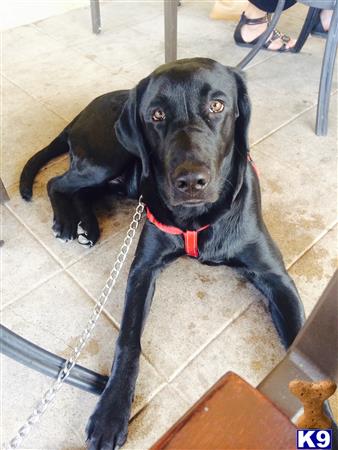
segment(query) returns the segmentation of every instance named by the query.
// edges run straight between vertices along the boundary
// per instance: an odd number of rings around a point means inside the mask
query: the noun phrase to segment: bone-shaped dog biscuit
[[[294,380],[289,383],[289,390],[300,400],[304,407],[303,415],[297,420],[296,425],[298,428],[311,429],[327,429],[332,426],[332,422],[324,413],[323,406],[323,402],[329,398],[335,391],[337,386],[333,381],[325,380],[318,382],[313,382],[298,380]]]

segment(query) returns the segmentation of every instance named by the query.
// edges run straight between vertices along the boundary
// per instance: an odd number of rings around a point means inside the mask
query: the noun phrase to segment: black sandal
[[[260,18],[254,19],[250,19],[246,17],[244,12],[243,12],[234,32],[234,38],[235,42],[238,46],[247,47],[252,47],[259,41],[260,35],[251,42],[247,42],[243,40],[241,32],[243,25],[248,25],[269,24],[270,20],[270,14],[266,14],[266,16]],[[270,38],[266,42],[263,47],[267,50],[277,52],[287,52],[291,51],[291,48],[287,48],[287,44],[290,42],[291,38],[275,29],[274,29]],[[281,39],[283,43],[279,49],[269,49],[270,44],[277,39]]]

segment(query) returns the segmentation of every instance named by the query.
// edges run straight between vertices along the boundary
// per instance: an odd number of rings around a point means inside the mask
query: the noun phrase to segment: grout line
[[[168,383],[164,382],[164,383],[158,385],[144,400],[138,408],[135,408],[135,412],[131,415],[130,420],[132,420],[136,418],[151,402],[154,398],[156,396],[166,387],[168,386]]]
[[[298,118],[312,109],[316,106],[316,104],[312,104],[312,105],[308,107],[304,110],[292,117],[288,120],[279,125],[275,128],[267,133],[257,140],[250,144],[250,149],[251,149],[259,144],[277,132],[281,129],[287,126],[291,123],[298,119]]]
[[[174,371],[168,379],[168,384],[175,380],[180,373],[196,358],[214,341],[230,326],[236,322],[251,306],[256,300],[252,300],[245,308],[238,313],[234,315],[232,319],[223,326],[206,342],[193,353],[190,356],[181,366]]]
[[[154,370],[159,377],[159,378],[165,380],[167,383],[167,378],[164,372],[162,373],[152,362],[146,353],[145,354],[142,348],[142,342],[141,344],[141,353],[144,358],[147,362]]]
[[[261,64],[266,62],[269,61],[277,56],[278,55],[273,54],[271,55],[270,55],[260,61],[255,62],[257,63],[251,62],[250,62],[248,66],[244,69],[244,72],[249,70],[260,65]]]
[[[18,215],[11,207],[8,203],[5,206],[24,227],[29,233],[48,253],[61,267],[63,269],[65,268],[63,263],[62,262],[53,251],[49,249],[45,243],[41,240],[39,238],[33,230],[28,227],[28,226]]]
[[[164,383],[164,384],[158,386],[158,388],[153,391],[149,396],[146,401],[145,404],[138,409],[136,411],[131,417],[130,419],[129,426],[148,406],[154,398],[168,386],[168,383]]]
[[[303,110],[303,111],[292,117],[288,120],[266,134],[262,137],[250,144],[250,149],[251,149],[256,146],[264,140],[266,139],[280,130],[280,129],[285,127],[296,120],[301,116],[305,114],[316,107],[317,107],[317,101],[310,106]],[[331,91],[330,97],[333,97],[338,91],[338,89]]]
[[[333,222],[312,241],[304,250],[287,265],[287,271],[289,271],[303,256],[307,253],[321,240],[337,225],[338,221],[336,220]]]
[[[116,236],[119,232],[118,230],[105,239],[101,241],[94,247],[87,249],[87,251],[71,260],[67,263],[63,261],[50,249],[26,223],[15,211],[8,203],[5,206],[24,227],[44,248],[56,261],[63,269],[68,269],[88,255],[95,250],[101,248],[105,244],[112,238]],[[15,183],[15,185],[12,185],[12,189],[16,185],[19,183]]]
[[[85,287],[81,285],[74,275],[66,268],[65,271],[68,275],[77,285],[90,299],[95,305],[97,300]],[[115,320],[113,316],[105,309],[107,308],[103,308],[103,310],[102,310],[106,317],[112,324],[117,331],[119,331],[120,327],[119,323]]]
[[[188,407],[190,407],[192,403],[190,399],[176,386],[172,384],[169,383],[168,386],[169,386],[176,392],[180,399],[184,401],[184,403],[186,403]],[[194,401],[193,403],[195,403]]]
[[[114,73],[109,65],[101,63],[98,61],[94,61],[90,59],[86,56],[84,51],[76,47],[79,45],[85,44],[90,40],[92,36],[89,37],[74,44],[67,47],[79,55],[95,64],[108,70],[113,76],[117,75],[126,82],[135,84],[135,82],[128,77],[124,75],[119,73],[122,69],[128,69],[133,67],[140,63],[140,61],[133,63],[123,65],[118,73]],[[144,36],[147,36],[147,33],[134,29],[134,25],[135,27],[160,16],[162,14],[156,14],[156,16],[149,18],[147,18],[137,23],[137,25],[134,24],[129,27],[131,29],[138,32]],[[30,25],[32,25],[40,32],[46,36],[50,37],[56,42],[63,44],[64,48],[67,45],[60,41],[53,36],[41,29],[34,23]],[[120,32],[125,30],[128,23],[127,19],[126,22],[121,23],[113,30],[107,32],[108,34],[111,33],[113,37],[115,32],[116,31]],[[164,57],[164,52],[155,53],[154,55],[163,54]],[[49,105],[49,110],[55,112]],[[65,121],[70,121],[62,116],[61,116]],[[48,104],[42,103],[47,107]]]
[[[157,390],[155,389],[150,397],[147,397],[146,402],[149,403],[162,388],[169,384],[168,383],[165,376],[160,372],[157,369],[152,363],[143,351],[141,351],[141,354],[146,361],[151,367],[162,382],[159,386]],[[95,303],[96,301],[95,297],[83,286],[77,280],[72,273],[65,269],[65,271],[80,288],[89,296],[91,300]],[[120,325],[110,313],[104,308],[103,312],[108,320],[111,321],[113,326],[119,331]],[[134,415],[136,415],[140,412],[137,410]],[[142,407],[141,409],[143,409],[143,405]]]
[[[6,74],[3,73],[2,75],[5,79],[23,92],[34,100],[41,104],[50,112],[54,113],[59,119],[63,120],[66,124],[69,123],[69,120],[65,118],[58,113],[52,109],[51,109],[49,105],[44,103],[41,99],[35,96],[6,75]]]
[[[57,164],[61,163],[69,158],[68,154],[54,158],[46,163],[43,167],[45,169],[50,168]],[[11,195],[13,190],[19,192],[19,181],[15,181],[15,182],[5,186],[8,192],[11,200]],[[43,169],[40,169],[40,170],[36,177],[43,172]],[[34,184],[33,186],[33,198],[34,196]]]
[[[46,20],[67,14],[76,10],[71,10],[36,21],[29,24],[39,32],[44,35],[49,37],[56,42],[68,48],[74,49],[75,46],[85,44],[93,38],[102,36],[105,36],[110,33],[113,35],[116,32],[124,31],[129,23],[129,19],[127,17],[125,21],[123,19],[117,24],[114,23],[114,28],[104,30],[98,35],[94,35],[91,29],[91,24],[89,19],[88,21],[88,37],[82,39],[74,43],[75,44],[68,45],[61,40],[60,40],[54,35],[49,33],[44,29],[39,27],[37,24]],[[136,26],[153,19],[162,15],[161,13],[157,13],[154,16],[145,18],[145,19],[138,22]],[[84,7],[76,8],[78,10],[87,10],[88,14],[88,19],[90,16],[90,8],[87,6]],[[127,27],[132,29],[135,24],[134,24]],[[137,0],[133,3],[139,3]],[[105,1],[103,4],[104,7],[104,3],[110,3]],[[102,17],[102,11],[101,13],[101,19]],[[145,35],[145,33],[141,33]]]
[[[110,235],[103,239],[99,238],[98,242],[93,246],[89,248],[87,248],[87,252],[85,252],[77,257],[76,257],[68,263],[64,263],[64,268],[68,270],[69,269],[86,257],[95,251],[99,250],[100,249],[108,244],[110,240],[117,236],[122,231],[117,229],[114,233],[114,230]],[[121,236],[121,246],[123,241]]]
[[[35,290],[39,288],[44,284],[51,280],[54,277],[60,274],[65,270],[61,268],[60,269],[54,272],[45,278],[41,281],[38,282],[16,297],[1,305],[0,312],[4,312],[6,308],[7,308],[31,293]]]

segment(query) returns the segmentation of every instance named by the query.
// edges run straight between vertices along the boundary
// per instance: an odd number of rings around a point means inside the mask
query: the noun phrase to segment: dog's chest
[[[229,261],[233,260],[240,251],[241,246],[238,237],[238,232],[235,228],[224,223],[222,223],[212,227],[199,235],[198,244],[199,255],[198,259],[201,263],[210,264],[225,264]]]

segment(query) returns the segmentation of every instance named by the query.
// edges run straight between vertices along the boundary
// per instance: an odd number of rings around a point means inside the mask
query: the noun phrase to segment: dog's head
[[[148,77],[144,79],[132,90],[116,125],[117,138],[127,150],[141,158],[143,167],[143,178],[154,177],[159,194],[172,207],[178,206],[193,207],[216,202],[224,190],[230,191],[234,199],[242,186],[247,159],[248,146],[247,131],[250,114],[250,105],[243,77],[237,70],[226,67],[212,60],[203,58],[181,60],[160,67]]]

